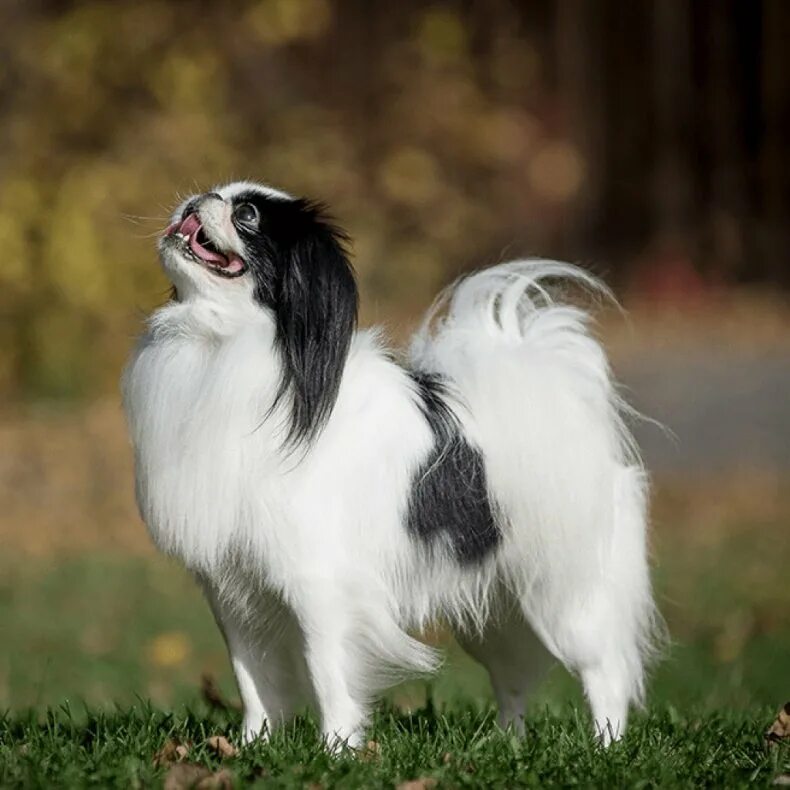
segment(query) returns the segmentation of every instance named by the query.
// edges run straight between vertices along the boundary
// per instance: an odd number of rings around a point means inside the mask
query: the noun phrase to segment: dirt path
[[[696,351],[657,352],[624,360],[617,367],[617,373],[625,385],[627,398],[639,411],[661,422],[676,435],[672,438],[653,425],[641,424],[635,430],[649,467],[656,472],[674,472],[695,471],[716,472],[740,468],[765,467],[790,471],[790,352],[777,351],[762,355],[737,351]]]

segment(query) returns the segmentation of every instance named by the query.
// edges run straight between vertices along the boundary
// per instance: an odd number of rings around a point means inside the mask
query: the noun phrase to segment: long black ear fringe
[[[278,292],[273,300],[277,326],[276,341],[283,360],[283,377],[273,405],[273,410],[285,397],[290,400],[291,418],[285,445],[293,448],[313,440],[325,425],[336,402],[351,342],[357,321],[358,295],[354,275],[345,250],[347,240],[344,234],[321,217],[320,208],[308,203],[305,208],[313,220],[292,243],[288,259],[278,280]]]

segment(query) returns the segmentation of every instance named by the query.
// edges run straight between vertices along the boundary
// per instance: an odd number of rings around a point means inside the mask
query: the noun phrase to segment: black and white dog
[[[327,741],[359,746],[375,695],[403,674],[433,671],[439,663],[435,651],[408,634],[438,619],[451,623],[463,646],[488,669],[503,723],[521,723],[524,697],[549,652],[580,677],[604,742],[623,733],[630,704],[643,696],[643,669],[655,621],[646,553],[646,483],[602,349],[589,332],[586,312],[553,299],[547,285],[570,281],[600,292],[605,288],[577,267],[538,259],[503,264],[467,277],[445,292],[414,338],[407,359],[398,362],[378,331],[356,331],[357,290],[341,232],[329,222],[318,205],[257,184],[235,183],[190,199],[178,209],[159,246],[162,264],[174,286],[173,300],[154,313],[125,373],[123,389],[135,454],[138,507],[158,547],[181,560],[203,586],[226,640],[244,704],[244,738],[264,735],[307,703],[317,704]]]

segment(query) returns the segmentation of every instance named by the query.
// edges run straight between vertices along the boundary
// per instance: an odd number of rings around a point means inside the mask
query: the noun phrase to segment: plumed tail
[[[613,667],[618,680],[602,680],[614,708],[642,698],[644,660],[652,653],[657,619],[652,601],[646,550],[646,479],[637,448],[624,420],[632,413],[617,391],[604,350],[590,331],[591,315],[570,298],[574,289],[600,300],[613,299],[608,289],[594,277],[573,265],[543,260],[526,260],[500,265],[461,279],[440,296],[411,343],[411,362],[417,369],[445,376],[467,408],[464,428],[484,454],[490,495],[501,517],[505,539],[498,559],[502,578],[519,600],[525,615],[552,653],[584,677],[599,677],[598,666]]]
[[[609,412],[623,458],[634,465],[642,466],[638,448],[623,421],[623,417],[638,416],[616,391],[606,354],[589,330],[592,319],[590,311],[568,301],[573,292],[617,306],[617,302],[606,284],[577,266],[545,259],[525,259],[502,264],[461,278],[446,288],[435,300],[410,346],[410,359],[416,369],[453,375],[447,363],[453,360],[462,364],[472,361],[473,348],[484,346],[486,342],[554,355],[555,362],[572,365],[581,396],[595,400]]]

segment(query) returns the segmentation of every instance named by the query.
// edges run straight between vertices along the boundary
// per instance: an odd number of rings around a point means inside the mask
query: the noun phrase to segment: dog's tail
[[[578,267],[546,260],[526,260],[496,266],[460,280],[440,296],[413,340],[410,356],[414,367],[447,377],[468,411],[460,416],[469,435],[484,455],[490,496],[500,517],[504,538],[498,557],[502,577],[519,599],[526,617],[552,652],[584,678],[595,714],[623,724],[628,703],[643,698],[643,661],[653,646],[656,620],[650,586],[646,546],[646,479],[634,442],[623,420],[630,412],[616,390],[605,353],[590,331],[590,313],[563,297],[572,288],[603,298],[611,297],[605,286]]]

